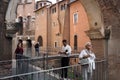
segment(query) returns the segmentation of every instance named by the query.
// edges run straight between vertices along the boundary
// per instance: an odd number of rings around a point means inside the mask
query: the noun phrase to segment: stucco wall
[[[74,37],[76,34],[78,38],[77,42],[78,40],[77,46],[78,44],[78,49],[84,48],[84,44],[89,41],[90,41],[89,37],[86,35],[85,31],[89,30],[90,24],[89,26],[88,18],[86,12],[84,8],[80,2],[81,1],[77,1],[75,2],[70,4],[70,43],[73,49],[74,47]],[[78,14],[78,20],[76,24],[74,22],[74,15],[75,13]]]
[[[36,18],[35,23],[36,27],[35,36],[35,40],[37,41],[39,36],[41,36],[43,40],[43,46],[40,47],[46,48],[47,46],[47,16],[48,18],[47,13],[47,8],[45,7],[35,12],[36,14]],[[40,42],[40,44],[41,44],[41,43]]]

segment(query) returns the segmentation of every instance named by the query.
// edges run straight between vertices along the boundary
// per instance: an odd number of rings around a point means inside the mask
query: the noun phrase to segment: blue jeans
[[[35,48],[35,55],[38,56],[39,56],[39,48]]]

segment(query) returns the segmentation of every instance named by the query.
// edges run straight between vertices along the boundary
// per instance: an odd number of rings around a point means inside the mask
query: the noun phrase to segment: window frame
[[[54,48],[58,48],[58,41],[54,41]]]
[[[77,24],[78,22],[78,13],[77,12],[73,14],[73,24]],[[75,14],[76,16],[77,19],[75,21]]]
[[[67,5],[66,4],[62,4],[60,7],[60,9],[61,11],[65,10]]]
[[[56,7],[55,7],[51,9],[52,14],[56,13]]]
[[[77,50],[78,48],[78,36],[76,35],[74,35],[74,50]]]

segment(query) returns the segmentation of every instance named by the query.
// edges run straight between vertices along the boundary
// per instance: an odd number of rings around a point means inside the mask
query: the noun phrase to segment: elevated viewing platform
[[[30,58],[25,56],[22,56],[22,59],[18,60],[14,60],[0,61],[0,80],[61,80],[61,70],[67,68],[68,70],[68,80],[82,80],[81,71],[81,65],[82,64],[78,63],[78,55],[80,54],[72,54],[70,57],[70,66],[62,67],[61,66],[61,57],[62,59],[63,55],[48,55],[44,54],[43,56],[39,57]],[[106,60],[104,59],[100,60],[96,59],[96,68],[93,74],[93,80],[107,80],[107,75]]]

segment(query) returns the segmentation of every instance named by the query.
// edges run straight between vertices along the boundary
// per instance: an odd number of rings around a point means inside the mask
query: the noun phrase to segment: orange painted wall
[[[81,1],[75,1],[77,2],[72,2],[74,3],[70,4],[70,44],[72,47],[73,49],[74,45],[74,35],[77,35],[78,39],[77,41],[78,43],[78,48],[83,48],[85,43],[88,41],[90,41],[88,36],[86,35],[85,31],[89,30],[89,25],[87,15],[84,8],[80,2]],[[73,16],[76,12],[78,15],[78,21],[75,25],[73,21]]]
[[[35,23],[36,28],[35,35],[35,39],[37,42],[38,37],[41,36],[43,41],[43,46],[41,47],[46,48],[47,44],[47,11],[46,7],[43,8],[35,12],[36,14],[35,13],[36,18]]]
[[[52,11],[52,9],[56,7],[56,13],[51,13],[50,19],[51,21],[51,45],[53,48],[56,41],[58,43],[58,47],[61,47],[62,45],[63,34],[64,35],[63,33],[64,25],[65,20],[64,22],[65,14],[65,10],[61,10],[61,5],[65,4],[66,2],[67,1],[62,1],[60,2],[55,4],[51,6],[50,10]],[[61,28],[61,32],[60,36],[55,35],[59,33],[60,33],[60,26]],[[59,21],[58,19],[59,17]],[[60,25],[59,23],[60,21]],[[55,22],[55,26],[54,24]]]

